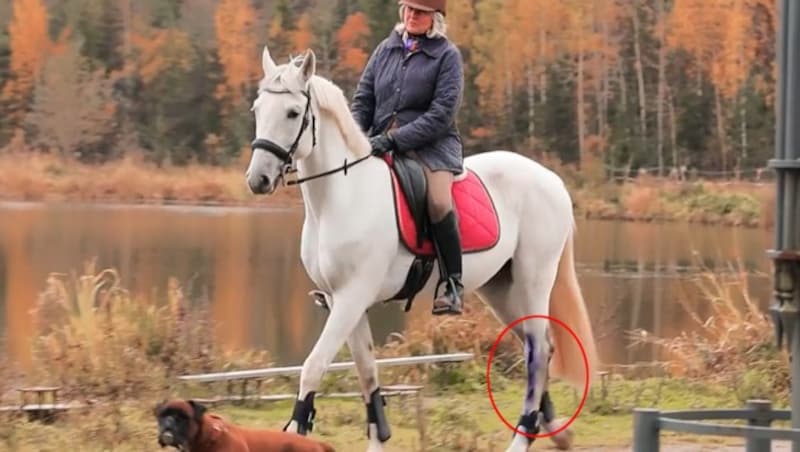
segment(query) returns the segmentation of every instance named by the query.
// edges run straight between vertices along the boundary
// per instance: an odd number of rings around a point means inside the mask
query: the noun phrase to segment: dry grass
[[[650,183],[640,183],[633,187],[629,186],[622,193],[621,202],[624,217],[628,219],[640,219],[648,221],[669,219],[672,215],[668,204],[663,198],[659,188]]]
[[[5,400],[10,399],[16,395],[14,389],[22,380],[24,376],[22,372],[15,363],[12,362],[6,354],[2,352],[2,351],[7,349],[4,340],[0,340],[0,404]]]
[[[789,388],[788,353],[776,348],[773,323],[750,295],[746,272],[731,265],[732,278],[708,271],[695,280],[712,312],[708,317],[701,317],[684,299],[680,300],[697,328],[691,332],[686,331],[675,337],[667,338],[655,337],[643,330],[634,331],[630,334],[634,345],[654,344],[665,350],[670,358],[672,375],[700,379],[725,385],[737,394],[740,400],[744,401],[750,398],[765,398],[775,400],[784,397]]]
[[[230,204],[299,202],[299,193],[295,189],[285,188],[268,199],[254,196],[249,193],[244,180],[245,163],[229,167],[217,167],[198,165],[158,167],[132,156],[121,160],[99,165],[88,165],[51,155],[29,152],[0,154],[0,170],[5,175],[0,180],[0,199],[31,201],[67,201],[145,203],[223,203]]]
[[[414,324],[402,334],[396,332],[388,338],[387,343],[378,349],[378,354],[383,357],[470,352],[476,356],[474,360],[456,367],[447,365],[405,366],[386,370],[393,380],[410,382],[429,381],[436,387],[445,388],[457,388],[462,391],[485,391],[485,364],[492,346],[505,327],[476,295],[472,295],[465,299],[465,311],[462,316],[441,318],[430,316],[425,320]],[[492,374],[497,375],[498,385],[502,385],[505,379],[524,378],[523,351],[521,342],[509,331],[499,343],[492,362]]]
[[[242,366],[266,365],[269,359],[264,353],[244,353],[234,357],[214,344],[209,309],[186,299],[179,283],[173,279],[164,300],[135,300],[121,285],[116,270],[108,269],[97,272],[93,262],[89,262],[81,275],[51,275],[34,311],[37,328],[33,354],[34,373],[30,378],[41,384],[59,384],[66,397],[75,400],[132,400],[147,394],[157,396],[169,394],[173,389],[173,378],[180,373],[204,372]]]
[[[684,221],[692,223],[717,224],[750,227],[769,227],[773,223],[775,188],[770,184],[711,182],[707,181],[683,182],[659,179],[642,175],[635,181],[619,185],[609,184],[588,187],[574,186],[572,190],[578,216],[587,218],[622,219],[633,221]]]

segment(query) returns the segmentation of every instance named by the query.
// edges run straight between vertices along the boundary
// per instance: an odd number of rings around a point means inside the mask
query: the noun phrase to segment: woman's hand
[[[386,153],[395,149],[396,145],[391,135],[387,132],[374,136],[369,139],[372,149],[372,153],[375,155],[380,156]]]

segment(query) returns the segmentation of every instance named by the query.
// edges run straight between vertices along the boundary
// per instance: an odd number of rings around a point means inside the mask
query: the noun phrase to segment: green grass
[[[85,413],[73,413],[51,426],[18,420],[3,423],[0,427],[0,449],[16,451],[53,451],[62,450],[101,451],[128,451],[157,450],[155,421],[151,411],[157,400],[119,403],[113,409],[98,406]],[[660,399],[657,404],[661,410],[718,407],[736,408],[741,406],[736,397],[724,388],[678,379],[659,380],[651,379],[638,381],[612,381],[605,401],[601,400],[599,388],[591,394],[579,416],[572,424],[578,448],[623,447],[629,446],[632,433],[632,414],[626,405],[638,398],[640,407],[651,406],[656,400],[654,391],[661,385]],[[424,401],[428,450],[445,451],[483,451],[500,450],[507,445],[512,433],[497,417],[484,391],[452,391],[427,389]],[[313,436],[323,439],[343,451],[366,449],[364,406],[360,400],[317,398],[317,417]],[[224,404],[211,409],[240,425],[280,430],[292,413],[292,402],[282,401],[243,406]],[[418,450],[419,439],[414,398],[400,398],[388,399],[387,412],[393,432],[386,451],[407,451]],[[522,398],[522,382],[506,381],[494,396],[497,406],[510,423],[514,424]],[[572,389],[556,382],[551,389],[559,417],[569,417],[579,402]],[[661,435],[664,442],[693,441],[722,444],[734,441],[713,437],[694,437],[665,433]],[[538,443],[550,446],[550,439],[539,439]]]

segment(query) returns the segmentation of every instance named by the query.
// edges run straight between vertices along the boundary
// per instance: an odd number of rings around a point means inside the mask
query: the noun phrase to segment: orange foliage
[[[237,101],[244,95],[244,90],[252,81],[257,80],[260,74],[260,54],[257,47],[257,41],[253,39],[255,32],[254,28],[256,13],[249,0],[221,0],[214,17],[219,59],[223,68],[224,78],[223,86],[220,94],[225,93]]]
[[[478,18],[475,34],[481,36],[472,43],[475,54],[473,60],[479,69],[476,82],[481,94],[482,107],[494,112],[500,112],[513,98],[515,88],[527,84],[529,70],[534,66],[537,77],[541,70],[561,52],[570,39],[558,40],[553,36],[565,36],[565,26],[570,34],[575,27],[570,25],[570,14],[566,4],[549,0],[485,0],[477,4],[476,14]]]
[[[488,0],[478,4],[476,13],[479,19],[477,25],[477,32],[482,38],[475,41],[475,61],[480,71],[475,81],[481,94],[480,101],[481,106],[490,112],[500,112],[507,99],[504,87],[511,76],[511,71],[512,56],[517,49],[511,49],[507,40],[512,31],[501,23],[504,17],[509,21],[513,15],[504,13],[501,0]]]
[[[668,44],[673,47],[682,47],[694,57],[695,63],[694,70],[708,75],[724,97],[729,98],[734,97],[749,75],[756,59],[759,43],[753,36],[769,35],[770,25],[765,23],[756,24],[753,19],[755,8],[763,8],[769,12],[774,22],[775,8],[774,2],[762,0],[675,0],[668,26]]]
[[[43,67],[52,45],[48,32],[48,16],[46,7],[41,0],[14,0],[12,7],[12,19],[8,27],[9,41],[11,53],[10,64],[10,72],[13,78],[11,82],[6,84],[2,94],[3,98],[21,102],[29,96],[33,89],[36,79]],[[22,109],[18,109],[17,113],[22,114]]]
[[[133,34],[131,40],[134,47],[139,53],[138,62],[138,74],[145,83],[149,83],[165,70],[169,68],[180,68],[184,70],[189,70],[191,66],[191,40],[185,32],[175,29],[159,29],[154,31],[148,36]]]
[[[471,42],[474,38],[475,26],[475,15],[471,0],[451,0],[448,4],[447,8],[448,12],[447,20],[448,24],[448,35],[458,46],[471,46]]]
[[[369,55],[363,49],[369,36],[369,27],[367,22],[367,18],[362,12],[357,12],[347,17],[343,25],[337,32],[336,36],[340,58],[340,67],[349,72],[360,72],[364,67]]]
[[[292,45],[296,53],[302,52],[311,47],[313,40],[313,31],[311,28],[311,22],[308,14],[304,12],[298,19],[296,26],[296,30],[292,31]]]

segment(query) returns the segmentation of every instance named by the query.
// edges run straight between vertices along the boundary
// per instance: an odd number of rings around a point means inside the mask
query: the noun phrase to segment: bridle
[[[296,172],[295,163],[293,156],[296,151],[300,141],[307,128],[311,123],[312,141],[312,149],[316,146],[317,142],[316,131],[316,117],[311,110],[311,99],[310,90],[301,91],[307,100],[301,126],[294,141],[288,150],[273,141],[263,138],[257,138],[252,141],[251,146],[253,152],[259,149],[269,152],[279,159],[283,164],[279,178],[284,185],[296,185],[342,171],[347,175],[347,169],[372,156],[372,154],[362,157],[349,164],[346,158],[342,166],[314,175],[302,178],[287,181],[285,176],[290,173]],[[288,89],[276,90],[262,87],[262,91],[278,94],[292,93]]]

